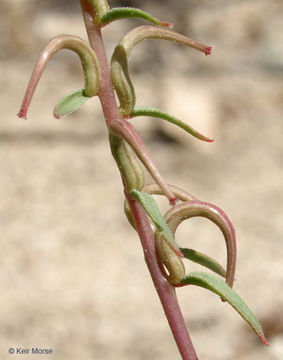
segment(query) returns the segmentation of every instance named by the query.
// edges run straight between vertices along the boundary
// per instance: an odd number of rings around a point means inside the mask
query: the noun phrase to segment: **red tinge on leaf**
[[[174,24],[169,22],[162,22],[161,25],[166,27],[173,28],[174,26]]]
[[[268,344],[267,340],[263,334],[259,334],[258,336],[260,340],[264,345],[269,346],[269,342]]]

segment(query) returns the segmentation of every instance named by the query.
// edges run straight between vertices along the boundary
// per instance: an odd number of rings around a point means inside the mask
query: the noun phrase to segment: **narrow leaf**
[[[163,22],[147,13],[139,9],[128,7],[122,7],[120,8],[114,8],[110,10],[109,10],[101,17],[100,22],[101,24],[105,24],[105,25],[109,23],[119,19],[132,18],[138,18],[143,19],[156,25],[171,27],[174,25],[172,24],[167,22]]]
[[[166,223],[161,214],[158,206],[156,202],[152,196],[146,193],[139,191],[135,189],[130,191],[130,195],[142,206],[149,217],[160,233],[170,246],[179,256],[183,257],[178,245],[175,241],[172,233]]]
[[[263,332],[261,325],[258,322],[254,315],[249,308],[243,301],[236,292],[232,289],[223,281],[219,278],[213,275],[207,273],[199,272],[194,272],[185,276],[181,279],[181,283],[186,284],[196,285],[207,289],[215,293],[230,304],[250,326],[259,338],[264,344],[268,346],[268,344]]]
[[[223,277],[226,277],[226,272],[224,268],[215,260],[207,255],[192,249],[184,248],[180,248],[181,251],[184,256],[184,258],[188,259],[194,262],[206,267],[211,270]]]
[[[215,140],[211,139],[210,139],[203,135],[198,132],[190,126],[184,122],[167,113],[152,107],[148,106],[136,106],[132,112],[130,117],[144,116],[148,116],[165,120],[174,124],[181,128],[193,136],[203,141],[209,142],[213,142]]]
[[[55,107],[53,113],[55,118],[59,118],[62,116],[67,115],[75,111],[91,97],[89,97],[84,95],[84,91],[83,89],[79,89],[79,90],[74,91],[61,99]]]

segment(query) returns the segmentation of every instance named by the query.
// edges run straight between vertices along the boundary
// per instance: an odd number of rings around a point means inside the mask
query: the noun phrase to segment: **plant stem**
[[[155,288],[158,294],[173,335],[183,360],[196,360],[198,359],[192,343],[182,314],[179,305],[176,295],[175,287],[169,283],[163,275],[160,268],[156,251],[154,236],[150,224],[149,220],[142,207],[134,200],[129,196],[127,197],[130,207],[132,216],[134,220],[138,234],[139,234],[144,254],[145,260],[152,278]]]
[[[166,280],[161,271],[158,261],[153,233],[150,224],[148,217],[142,207],[133,199],[126,195],[128,199],[133,219],[136,225],[136,228],[140,238],[146,262],[156,290],[158,294],[173,335],[183,360],[198,360],[179,306],[176,295],[175,288]],[[109,67],[101,34],[101,28],[92,22],[95,15],[88,1],[89,0],[80,0],[81,7],[90,44],[92,48],[95,52],[100,66],[100,88],[98,93],[105,118],[108,127],[111,122],[120,118],[109,70]]]
[[[100,100],[104,115],[107,127],[111,121],[116,119],[121,118],[118,109],[115,97],[109,69],[108,61],[106,55],[100,28],[98,25],[94,24],[92,20],[95,16],[94,12],[88,0],[80,0],[81,7],[86,29],[89,39],[90,45],[95,52],[99,63],[100,69],[100,86],[98,95]]]

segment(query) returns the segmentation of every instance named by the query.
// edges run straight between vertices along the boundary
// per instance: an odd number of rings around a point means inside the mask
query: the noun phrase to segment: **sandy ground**
[[[66,52],[57,55],[48,66],[33,100],[27,122],[21,121],[16,116],[36,57],[49,38],[59,33],[72,33],[85,37],[78,6],[74,0],[60,6],[52,1],[6,1],[1,2],[0,71],[1,100],[0,147],[0,223],[1,227],[0,288],[0,359],[108,360],[180,359],[144,262],[139,240],[123,216],[123,195],[119,175],[110,154],[105,127],[97,99],[93,100],[76,113],[61,120],[52,119],[52,110],[59,97],[83,85],[78,59]],[[131,70],[136,88],[138,103],[159,107],[180,117],[216,140],[213,144],[200,143],[172,127],[152,119],[138,119],[134,121],[156,163],[168,182],[184,188],[199,198],[218,205],[228,214],[236,229],[238,240],[238,256],[236,289],[262,321],[270,344],[269,349],[261,345],[239,316],[216,296],[200,288],[191,287],[178,290],[181,306],[200,360],[281,360],[283,356],[283,267],[282,263],[283,205],[283,147],[282,143],[283,125],[283,6],[282,1],[236,1],[227,3],[222,1],[184,1],[176,7],[172,1],[165,5],[153,0],[144,2],[144,8],[166,20],[172,20],[183,33],[213,46],[213,53],[210,57],[164,42],[149,42],[138,46],[131,57]],[[194,219],[182,225],[177,234],[180,243],[208,253],[225,264],[225,246],[219,230],[205,220]],[[104,30],[109,55],[114,45],[132,25],[142,23],[123,21]],[[8,355],[9,347],[31,348],[36,347],[52,349],[53,355]],[[188,266],[188,271],[200,268],[193,264]]]

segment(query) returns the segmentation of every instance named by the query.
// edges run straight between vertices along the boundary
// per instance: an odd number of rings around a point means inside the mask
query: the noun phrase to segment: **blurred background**
[[[93,98],[74,114],[59,120],[52,119],[52,110],[59,98],[84,85],[79,59],[66,50],[56,54],[46,69],[31,104],[27,122],[16,117],[32,70],[39,53],[51,37],[64,32],[86,37],[78,0],[2,0],[0,4],[0,85],[1,89],[0,158],[0,218],[1,232],[0,283],[0,359],[32,359],[36,355],[8,355],[8,347],[37,347],[53,349],[54,355],[41,355],[39,359],[128,360],[180,359],[177,350],[144,262],[139,240],[123,214],[123,194],[119,174],[109,151],[107,135],[98,100]],[[147,41],[138,45],[131,54],[130,69],[136,90],[138,105],[151,105],[175,115],[216,141],[212,143],[203,143],[156,119],[138,118],[132,121],[142,136],[153,159],[168,182],[182,187],[200,199],[216,204],[227,213],[235,227],[238,240],[238,259],[235,288],[261,321],[270,344],[269,348],[264,347],[230,306],[211,293],[196,287],[186,287],[178,290],[179,299],[199,358],[203,360],[261,359],[278,360],[283,358],[283,249],[282,245],[283,223],[283,140],[283,5],[282,0],[234,1],[161,0],[109,1],[110,6],[130,6],[141,7],[161,19],[175,23],[176,30],[213,47],[212,55],[208,56],[166,41]],[[195,218],[181,225],[177,233],[177,242],[209,254],[225,264],[225,245],[219,230],[206,220]],[[115,45],[128,30],[143,23],[138,20],[124,20],[107,26],[103,31],[109,58]],[[188,264],[188,271],[200,269],[197,265]]]

